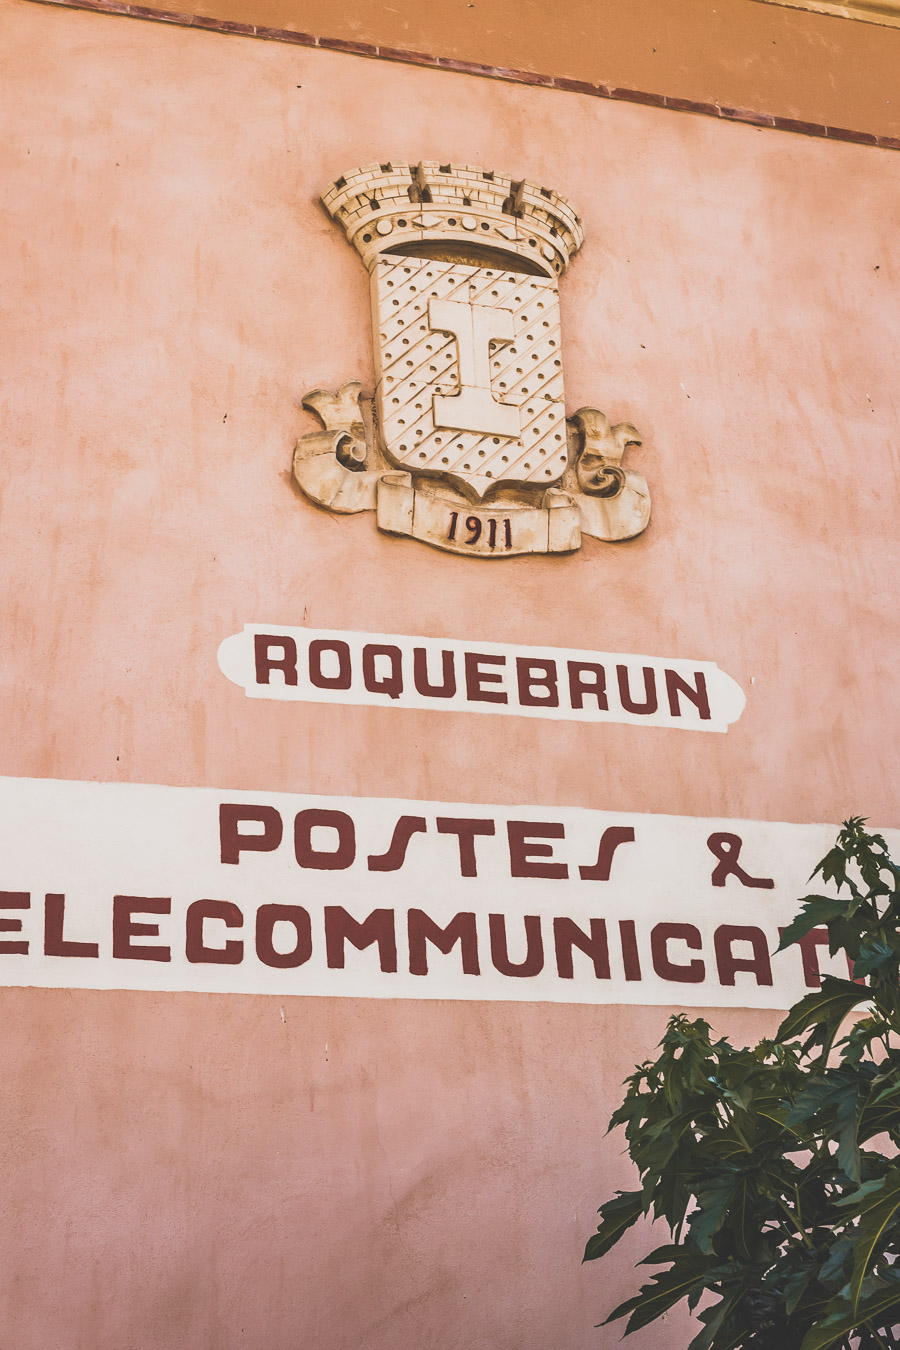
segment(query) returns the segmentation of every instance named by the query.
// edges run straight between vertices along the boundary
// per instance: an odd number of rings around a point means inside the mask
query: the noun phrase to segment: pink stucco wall
[[[2,449],[1,774],[490,802],[520,802],[806,822],[862,813],[896,826],[897,345],[897,155],[554,92],[2,0]],[[593,1327],[634,1282],[626,1256],[579,1269],[595,1206],[630,1175],[618,1141],[602,1135],[622,1077],[658,1040],[666,1010],[8,990],[2,992],[0,1340],[5,1350],[305,1348],[607,1350],[619,1333]],[[311,425],[300,396],[373,371],[365,270],[317,204],[320,189],[346,168],[392,157],[469,161],[549,183],[573,199],[588,239],[562,284],[567,400],[637,424],[646,441],[634,460],[650,480],[655,515],[645,536],[615,548],[588,541],[577,555],[484,564],[377,534],[370,517],[339,520],[313,508],[290,485],[291,446]],[[748,693],[747,711],[727,735],[247,700],[216,668],[217,643],[250,620],[684,656],[717,661]],[[687,1327],[677,1316],[633,1340],[636,1350],[685,1345]],[[711,1019],[736,1037],[761,1035],[770,1015],[724,1013]]]

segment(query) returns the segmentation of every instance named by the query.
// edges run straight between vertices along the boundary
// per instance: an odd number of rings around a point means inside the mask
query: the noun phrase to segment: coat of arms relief
[[[323,203],[361,255],[370,276],[376,359],[375,396],[363,397],[361,381],[350,380],[335,392],[314,390],[302,400],[325,429],[302,437],[294,453],[293,476],[306,497],[329,510],[347,514],[374,510],[379,530],[407,535],[452,552],[490,558],[578,550],[584,535],[611,542],[631,538],[645,530],[651,511],[645,477],[622,464],[627,449],[642,442],[631,424],[612,425],[600,410],[587,407],[565,416],[558,281],[583,240],[582,223],[567,200],[550,189],[470,165],[426,163],[373,165],[348,172],[325,191]]]

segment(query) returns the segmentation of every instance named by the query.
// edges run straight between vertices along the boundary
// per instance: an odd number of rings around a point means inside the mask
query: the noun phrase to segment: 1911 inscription
[[[493,516],[485,517],[474,513],[466,517],[460,529],[459,541],[476,547],[484,534],[488,550],[492,551],[498,547],[498,528],[500,532],[499,547],[512,549],[512,529],[510,516],[506,516],[499,519]],[[457,529],[460,523],[460,512],[452,510],[447,535],[448,541],[458,541]],[[465,536],[461,535],[464,528]]]

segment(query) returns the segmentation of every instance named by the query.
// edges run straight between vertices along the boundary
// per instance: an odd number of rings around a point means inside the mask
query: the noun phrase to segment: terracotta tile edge
[[[656,107],[825,139],[900,151],[900,138],[810,122],[728,105],[704,102],[538,73],[488,65],[414,51],[310,34],[288,29],[277,29],[129,4],[122,0],[31,0],[31,2],[93,11],[200,29],[204,31],[276,41],[459,73]]]

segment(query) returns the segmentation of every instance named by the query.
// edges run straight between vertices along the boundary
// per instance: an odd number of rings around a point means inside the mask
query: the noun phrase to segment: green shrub
[[[801,913],[784,932],[780,949],[795,943],[814,927],[827,927],[831,954],[846,953],[854,979],[823,976],[821,989],[804,997],[788,1013],[774,1038],[744,1050],[712,1037],[707,1021],[671,1017],[657,1061],[637,1067],[609,1127],[624,1126],[630,1155],[640,1171],[641,1189],[619,1194],[601,1207],[599,1231],[587,1242],[584,1260],[601,1258],[643,1214],[666,1222],[671,1241],[650,1254],[642,1264],[662,1267],[638,1293],[611,1313],[605,1324],[627,1316],[626,1336],[653,1321],[685,1298],[693,1311],[706,1291],[717,1297],[698,1314],[703,1326],[689,1350],[842,1350],[896,1347],[892,1324],[900,1319],[900,1035],[900,872],[880,835],[866,833],[862,818],[847,820],[834,847],[813,873],[837,885],[838,898],[814,895],[803,899]],[[849,1032],[838,1042],[842,1023],[855,1013]]]

